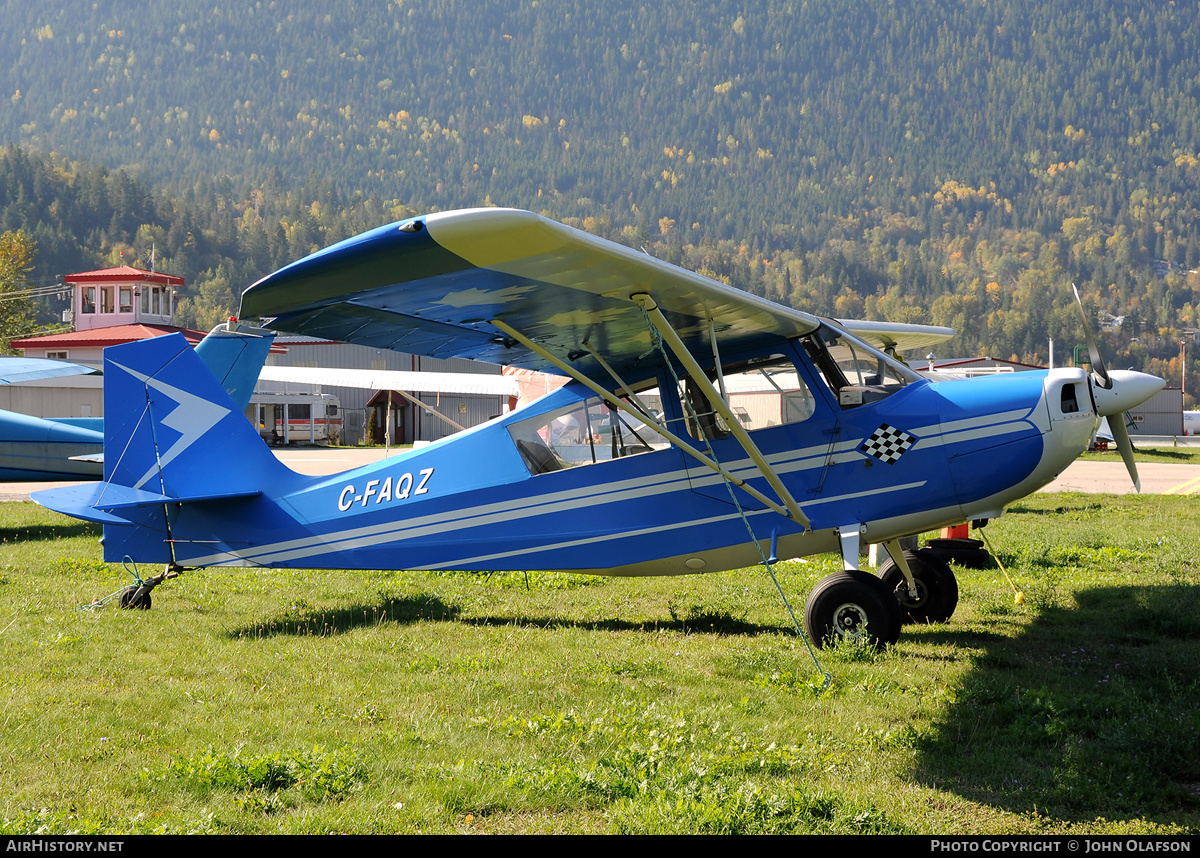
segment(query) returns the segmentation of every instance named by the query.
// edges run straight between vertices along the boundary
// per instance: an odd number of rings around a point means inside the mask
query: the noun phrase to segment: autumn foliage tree
[[[34,327],[32,302],[27,293],[27,275],[32,270],[36,244],[23,230],[0,233],[0,352],[8,354],[14,353],[10,345],[11,340],[28,334]]]

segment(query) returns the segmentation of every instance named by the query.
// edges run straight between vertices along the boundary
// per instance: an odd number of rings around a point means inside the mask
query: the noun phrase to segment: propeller
[[[1108,422],[1115,442],[1136,490],[1140,493],[1141,487],[1134,457],[1133,446],[1127,430],[1127,410],[1148,399],[1165,386],[1163,379],[1140,372],[1116,370],[1110,373],[1105,366],[1077,288],[1072,284],[1074,295],[1081,314],[1092,366],[1093,397],[1098,415],[1110,418]]]

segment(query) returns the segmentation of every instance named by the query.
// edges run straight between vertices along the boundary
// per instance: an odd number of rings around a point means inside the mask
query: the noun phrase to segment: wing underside
[[[811,333],[821,325],[816,317],[772,303],[528,212],[504,209],[479,209],[430,215],[377,229],[305,258],[261,280],[243,294],[241,317],[269,319],[275,329],[436,357],[463,357],[557,373],[561,372],[542,357],[519,346],[492,321],[499,320],[551,352],[569,359],[573,367],[590,378],[605,378],[605,371],[589,351],[598,352],[620,372],[637,375],[639,369],[659,362],[649,322],[632,296],[648,293],[693,353],[711,355],[710,334],[716,331],[723,351]]]
[[[950,339],[954,334],[954,329],[946,327],[881,321],[838,320],[839,324],[852,334],[882,350],[899,353],[912,349],[925,349]]]
[[[93,367],[88,367],[48,358],[4,357],[0,361],[0,384],[11,384],[82,375],[100,375],[99,371]]]

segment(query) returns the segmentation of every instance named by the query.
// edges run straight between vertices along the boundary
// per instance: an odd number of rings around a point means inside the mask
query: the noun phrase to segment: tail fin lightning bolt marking
[[[179,433],[180,437],[133,486],[137,490],[189,448],[228,414],[229,409],[208,401],[188,392],[113,361],[114,365],[177,403],[176,407],[160,421],[165,426]],[[155,440],[157,448],[157,434]]]

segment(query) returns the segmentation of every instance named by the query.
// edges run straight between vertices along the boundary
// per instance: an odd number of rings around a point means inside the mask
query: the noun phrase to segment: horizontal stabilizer
[[[77,485],[47,489],[31,493],[30,498],[43,507],[74,517],[103,524],[128,525],[131,520],[121,516],[119,511],[132,510],[166,504],[184,504],[226,500],[261,495],[259,490],[220,492],[183,497],[166,495],[110,483],[93,482]]]
[[[96,508],[94,504],[99,494],[103,492],[106,484],[93,482],[77,485],[40,490],[30,494],[30,499],[45,508],[73,517],[102,524],[128,525],[129,521]]]

